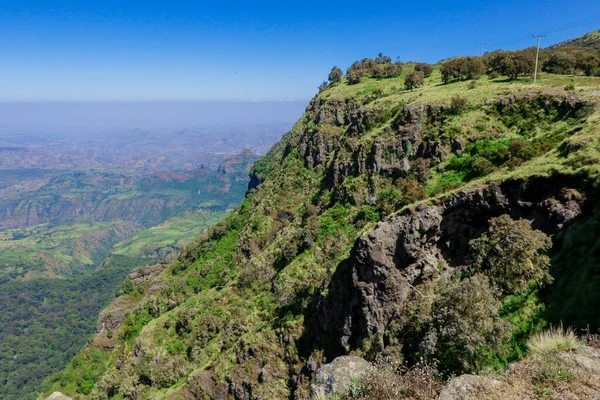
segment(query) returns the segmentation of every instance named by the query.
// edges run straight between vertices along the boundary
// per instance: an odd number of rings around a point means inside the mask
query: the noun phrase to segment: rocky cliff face
[[[586,194],[568,185],[575,183],[556,178],[525,181],[513,181],[460,191],[441,199],[422,204],[377,224],[371,233],[355,242],[348,264],[351,269],[340,281],[333,280],[329,292],[336,294],[324,298],[314,312],[322,330],[319,334],[326,342],[328,338],[337,338],[340,348],[354,347],[366,338],[376,337],[378,349],[383,350],[389,341],[388,330],[393,321],[403,319],[407,302],[412,301],[411,295],[422,283],[452,275],[468,266],[466,257],[469,250],[465,238],[479,235],[486,230],[489,219],[508,213],[513,219],[528,219],[534,227],[552,235],[558,234],[570,221],[579,216],[586,207]]]

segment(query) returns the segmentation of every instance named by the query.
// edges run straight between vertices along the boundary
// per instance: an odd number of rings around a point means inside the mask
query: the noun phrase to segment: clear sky
[[[432,62],[454,55],[479,54],[479,43],[499,44],[485,48],[523,48],[535,43],[530,34],[550,31],[543,44],[548,45],[600,28],[600,1],[569,0],[533,1],[504,0],[500,1],[435,0],[423,1],[280,1],[274,2],[213,0],[188,2],[170,1],[16,1],[4,0],[0,7],[0,101],[93,101],[250,100],[309,99],[335,63],[345,69],[352,61],[381,52],[404,61],[413,60]],[[569,22],[582,20],[588,24],[575,24],[558,29]]]

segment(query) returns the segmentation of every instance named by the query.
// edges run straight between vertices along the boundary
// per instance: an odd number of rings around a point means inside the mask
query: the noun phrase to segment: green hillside
[[[412,368],[423,361],[437,370],[437,379],[491,368],[498,371],[527,354],[526,340],[534,332],[561,321],[575,328],[600,329],[597,310],[600,267],[598,189],[600,182],[600,79],[593,70],[586,76],[574,59],[563,74],[541,72],[534,86],[532,49],[516,52],[494,52],[482,57],[453,58],[440,65],[399,64],[384,56],[354,63],[343,76],[335,67],[294,127],[253,169],[249,193],[237,209],[190,244],[165,270],[150,281],[135,285],[130,277],[120,298],[104,312],[116,323],[98,334],[75,357],[66,369],[44,382],[43,394],[59,391],[80,399],[290,399],[320,398],[310,389],[320,365],[346,354]],[[543,54],[544,72],[553,68],[552,52]],[[559,381],[539,379],[554,391]],[[354,392],[353,398],[368,398],[368,390]]]
[[[103,172],[46,172],[51,178],[40,183],[41,171],[13,170],[0,200],[0,301],[3,306],[0,310],[0,399],[34,399],[42,381],[50,375],[64,368],[93,332],[99,312],[117,297],[126,276],[137,267],[158,263],[166,257],[181,250],[208,227],[224,218],[234,204],[238,204],[246,192],[247,175],[256,156],[247,151],[226,161],[220,171],[211,171],[205,168],[183,173],[166,172],[145,176],[123,173]],[[19,228],[3,229],[12,225]]]
[[[552,48],[569,47],[573,47],[585,49],[596,50],[600,50],[600,30],[596,30],[588,33],[579,37],[565,41],[551,47]]]

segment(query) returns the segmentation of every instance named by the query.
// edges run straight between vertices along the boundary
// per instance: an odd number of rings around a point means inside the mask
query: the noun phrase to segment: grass
[[[157,249],[163,248],[169,246],[179,249],[183,248],[189,244],[194,238],[199,236],[207,227],[221,220],[227,214],[224,212],[194,212],[186,215],[172,218],[160,224],[139,232],[133,236],[114,245],[114,253],[117,254],[135,257],[142,257],[150,255]]]
[[[561,325],[560,327],[552,327],[549,329],[532,335],[527,343],[527,347],[530,353],[536,355],[545,355],[572,350],[582,345],[571,328],[564,329]]]

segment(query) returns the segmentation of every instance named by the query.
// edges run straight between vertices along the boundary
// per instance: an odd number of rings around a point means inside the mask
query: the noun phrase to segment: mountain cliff
[[[252,170],[248,194],[238,209],[195,241],[174,261],[138,271],[128,279],[120,297],[101,315],[95,335],[67,368],[46,382],[45,395],[58,391],[81,398],[108,399],[272,399],[321,397],[311,387],[322,365],[346,354],[378,362],[384,357],[412,368],[425,360],[442,376],[502,367],[524,356],[528,337],[552,322],[595,331],[600,325],[597,314],[600,217],[598,205],[600,170],[600,77],[542,74],[534,86],[529,77],[506,80],[489,75],[441,84],[447,67],[435,65],[426,77],[415,64],[394,65],[381,55],[377,60],[362,60],[342,80],[334,76],[312,100],[294,127]],[[417,85],[407,85],[406,76],[417,71]]]

